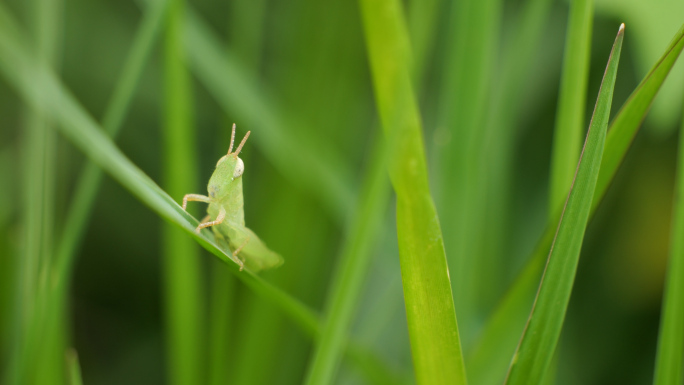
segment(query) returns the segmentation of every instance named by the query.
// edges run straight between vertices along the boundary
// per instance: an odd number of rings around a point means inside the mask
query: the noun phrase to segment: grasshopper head
[[[236,185],[234,182],[240,179],[244,170],[244,163],[238,156],[242,148],[250,134],[250,132],[247,133],[237,148],[233,153],[232,149],[235,135],[235,123],[233,126],[229,152],[218,160],[216,168],[210,179],[208,187],[210,197],[215,198],[219,198],[227,195]]]

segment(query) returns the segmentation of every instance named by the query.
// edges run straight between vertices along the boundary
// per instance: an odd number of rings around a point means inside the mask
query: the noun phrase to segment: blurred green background
[[[250,90],[241,103],[256,105],[252,112],[220,102],[192,70],[188,90],[194,141],[187,144],[196,151],[195,184],[187,193],[204,193],[216,161],[227,151],[231,124],[236,121],[240,138],[249,129],[252,135],[242,152],[246,224],[286,260],[284,266],[261,275],[314,310],[322,311],[350,219],[374,143],[380,135],[358,4],[352,1],[191,0],[184,7],[197,13],[219,39],[261,101],[255,104]],[[680,61],[667,80],[598,213],[590,223],[557,357],[554,384],[644,384],[652,379],[665,269],[668,255],[678,131],[684,86],[684,70]],[[162,220],[108,175],[103,181],[77,256],[69,297],[67,330],[73,347],[78,351],[84,384],[172,384],[167,351]],[[553,1],[544,16],[543,31],[529,61],[510,134],[511,157],[506,161],[509,184],[503,192],[502,235],[487,270],[476,273],[478,306],[464,326],[457,309],[465,351],[535,245],[546,224],[551,148],[568,11],[565,1]],[[83,106],[98,120],[103,116],[138,27],[148,7],[131,0],[64,0],[56,6],[55,70]],[[298,384],[304,381],[313,343],[290,319],[227,272],[223,274],[227,319],[225,376],[233,384]],[[16,355],[16,343],[25,230],[27,108],[4,77],[0,81],[0,349],[0,371],[5,372]],[[621,21],[628,25],[613,102],[613,116],[661,54],[682,22],[684,2],[596,0],[586,112],[588,123],[614,35]],[[373,236],[371,260],[350,334],[377,353],[401,380],[412,383],[412,369],[399,267],[393,205],[388,201],[381,226]],[[445,139],[440,124],[440,98],[449,70],[447,59],[453,38],[448,17],[453,1],[404,1],[409,29],[421,20],[429,20],[429,37],[414,46],[415,61],[424,67],[416,79],[433,188],[441,211],[440,176],[449,165],[440,164],[439,147]],[[164,187],[168,155],[163,148],[165,124],[165,27],[161,28],[116,142],[121,151],[155,181]],[[350,202],[322,198],[317,190],[287,171],[288,159],[268,135],[275,130],[299,146],[315,148],[298,154],[314,168],[319,159],[308,155],[319,154],[340,173]],[[53,204],[54,218],[45,225],[53,229],[51,245],[60,236],[84,155],[60,135],[55,141]],[[210,294],[225,264],[203,250],[199,260],[200,294],[196,299],[201,323],[217,316],[221,306]],[[506,63],[503,53],[526,0],[503,1],[500,36],[492,78]],[[26,29],[31,29],[34,9],[31,1],[3,0],[3,4]],[[357,365],[344,360],[335,380],[339,384],[371,383]],[[208,352],[213,337],[205,324],[199,351]],[[204,216],[204,205],[195,203],[188,210],[197,218]],[[419,19],[428,7],[436,7],[432,19]],[[449,256],[451,234],[443,234]],[[306,173],[298,159],[296,173]],[[235,99],[244,85],[235,85]],[[259,114],[278,116],[270,121]],[[171,197],[180,202],[182,193]]]

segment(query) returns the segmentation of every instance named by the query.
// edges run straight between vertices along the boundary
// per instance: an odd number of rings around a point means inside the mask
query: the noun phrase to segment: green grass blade
[[[439,221],[429,189],[422,131],[419,114],[412,88],[409,45],[400,2],[391,0],[361,0],[360,5],[377,105],[389,147],[389,172],[397,197],[397,230],[399,242],[400,261],[409,332],[414,368],[418,384],[466,384],[466,379],[446,260]]]
[[[322,334],[315,351],[309,369],[306,383],[311,385],[332,383],[341,359],[348,332],[361,291],[369,264],[373,245],[378,237],[390,192],[386,172],[384,147],[379,140],[375,147],[371,164],[368,169],[356,214],[350,228],[351,232],[347,237],[339,265],[333,278],[328,297]]]
[[[576,168],[580,151],[582,134],[584,127],[584,118],[589,68],[593,10],[593,0],[578,0],[570,2],[570,10],[563,62],[560,91],[552,151],[549,202],[549,220],[555,220],[557,216],[556,210],[565,202]]]
[[[169,2],[165,0],[157,3],[154,7],[145,17],[135,37],[118,82],[105,112],[102,125],[105,131],[113,138],[118,135],[134,95],[135,89],[152,50],[156,39],[160,31]],[[93,162],[88,162],[79,176],[74,190],[72,202],[66,217],[64,228],[57,246],[55,268],[53,276],[56,280],[55,286],[61,287],[69,282],[77,249],[80,243],[94,203],[102,177],[102,172]]]
[[[484,128],[487,132],[486,145],[487,150],[480,161],[489,180],[486,186],[487,208],[483,219],[486,232],[486,242],[483,247],[482,258],[493,261],[493,265],[507,265],[507,246],[509,242],[507,230],[511,228],[511,187],[513,178],[514,150],[518,139],[520,119],[525,106],[525,98],[521,97],[521,90],[525,90],[533,78],[534,61],[538,59],[538,48],[548,22],[552,1],[548,0],[526,0],[521,6],[520,14],[515,17],[515,26],[512,32],[503,34],[501,44],[501,61],[494,74],[492,97],[489,108],[487,121]],[[490,280],[493,287],[498,280]]]
[[[80,365],[77,352],[73,349],[68,349],[66,353],[66,363],[67,371],[68,385],[81,385],[83,384]]]
[[[677,170],[677,185],[675,190],[670,255],[666,278],[665,288],[662,308],[655,368],[654,385],[681,384],[684,380],[684,326],[684,198],[684,120],[679,135],[680,139]]]
[[[519,333],[522,329],[527,318],[525,311],[531,304],[537,284],[555,232],[557,220],[549,222],[535,249],[528,260],[527,264],[490,317],[473,348],[468,354],[469,372],[475,383],[494,384],[502,379],[519,338]],[[684,47],[684,26],[675,35],[663,55],[644,78],[622,107],[609,127],[601,169],[590,212],[594,214],[616,173],[619,162],[607,168],[607,158],[622,159],[646,114],[657,93]],[[630,137],[626,140],[610,140],[611,136],[617,138]],[[624,118],[623,115],[629,116],[630,119]]]
[[[56,320],[55,325],[51,325],[51,330],[57,333],[62,333],[63,323],[66,318],[68,286],[71,280],[77,248],[81,241],[97,192],[102,176],[102,172],[92,161],[87,163],[77,181],[71,207],[68,211],[64,227],[56,249],[54,262],[51,266],[52,271],[50,275],[50,290],[43,294],[48,297],[47,302],[46,319]],[[131,101],[135,87],[154,43],[155,37],[160,29],[167,3],[163,1],[146,17],[136,37],[111,101],[108,106],[103,120],[105,129],[110,135],[114,136],[118,133]]]
[[[606,140],[607,151],[602,161],[597,188],[597,192],[594,200],[592,212],[601,201],[597,197],[603,197],[635,136],[656,95],[684,47],[684,24],[676,34],[662,57],[640,83],[622,107],[611,124]]]
[[[63,330],[60,321],[46,316],[46,294],[50,289],[46,280],[42,278],[54,263],[54,240],[57,165],[57,136],[51,126],[53,122],[44,112],[28,103],[25,114],[24,143],[24,175],[26,175],[23,192],[26,196],[24,203],[24,253],[20,261],[22,289],[21,307],[23,311],[19,336],[20,340],[18,370],[20,384],[61,384],[63,376]],[[63,2],[59,0],[35,0],[27,2],[29,11],[29,23],[35,39],[34,45],[39,61],[52,68],[60,68]]]
[[[169,379],[173,385],[190,385],[205,382],[203,374],[204,328],[204,294],[199,250],[192,239],[183,235],[182,230],[167,222],[162,229],[162,249],[164,273],[166,330],[166,342]],[[185,8],[185,0],[171,0],[168,16],[165,42],[164,93],[165,97],[163,113],[164,127],[162,138],[164,146],[164,182],[168,194],[180,201],[185,194],[197,191],[198,185],[195,177],[197,168],[197,158],[195,152],[195,133],[193,128],[192,91],[190,76],[186,61],[187,54],[183,43]]]
[[[540,274],[544,267],[550,246],[555,234],[555,228],[548,226],[527,264],[488,320],[484,328],[471,350],[466,353],[469,376],[473,384],[482,384],[487,385],[500,384],[504,378],[511,358],[519,341],[521,332],[529,315],[527,311],[531,305],[535,291],[538,287]]]
[[[451,11],[449,36],[455,37],[449,48],[441,93],[441,124],[450,139],[442,141],[437,147],[440,157],[440,178],[439,204],[446,247],[453,286],[455,304],[461,330],[465,336],[473,335],[474,322],[480,315],[480,308],[491,304],[498,293],[494,278],[502,271],[495,266],[501,266],[492,260],[483,251],[487,231],[483,219],[487,210],[486,193],[486,174],[483,170],[483,157],[487,156],[486,141],[487,130],[482,129],[487,119],[499,35],[501,8],[501,0],[473,0],[455,2]]]
[[[416,81],[416,87],[420,89],[427,65],[434,49],[435,43],[435,39],[438,29],[438,20],[442,4],[441,0],[411,0],[408,5],[408,14],[407,19],[414,61],[413,73]]]
[[[208,362],[208,385],[222,385],[228,382],[229,375],[227,362],[229,361],[228,347],[238,333],[233,333],[235,327],[234,316],[237,282],[225,265],[218,263],[211,263],[211,285],[209,315]]]
[[[306,334],[317,339],[320,332],[320,320],[316,313],[288,294],[247,270],[240,272],[238,266],[226,252],[218,247],[211,232],[206,231],[196,235],[194,230],[199,222],[187,213],[165,192],[141,170],[122,154],[96,123],[49,69],[38,63],[27,51],[23,40],[14,33],[19,30],[12,18],[0,8],[0,70],[9,84],[14,87],[26,102],[39,109],[55,120],[57,126],[66,137],[96,164],[108,173],[142,202],[167,221],[180,227],[204,248],[226,264],[233,274],[255,293],[276,306],[285,314]],[[381,367],[381,373],[391,373],[391,371]],[[365,355],[374,355],[361,348]],[[353,357],[353,352],[346,351]]]
[[[541,281],[539,290],[521,340],[510,367],[505,384],[536,384],[541,382],[551,362],[563,324],[573,285],[584,235],[591,210],[591,204],[596,186],[604,147],[618,65],[624,34],[624,23],[620,28],[610,55],[580,160],[570,193],[562,213],[558,228]]]

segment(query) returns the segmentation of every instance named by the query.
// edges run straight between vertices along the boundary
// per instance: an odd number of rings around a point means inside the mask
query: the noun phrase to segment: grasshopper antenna
[[[234,153],[237,156],[240,152],[242,148],[249,136],[251,132],[252,131],[248,131],[239,145]]]
[[[234,143],[236,129],[236,125],[235,122],[232,126],[232,131],[228,155],[230,155],[233,147]]]

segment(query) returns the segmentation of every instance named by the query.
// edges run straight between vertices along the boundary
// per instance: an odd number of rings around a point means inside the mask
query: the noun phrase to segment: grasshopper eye
[[[244,164],[241,158],[238,157],[237,160],[236,167],[235,165],[234,173],[233,177],[234,179],[239,177],[243,174],[244,168]]]

